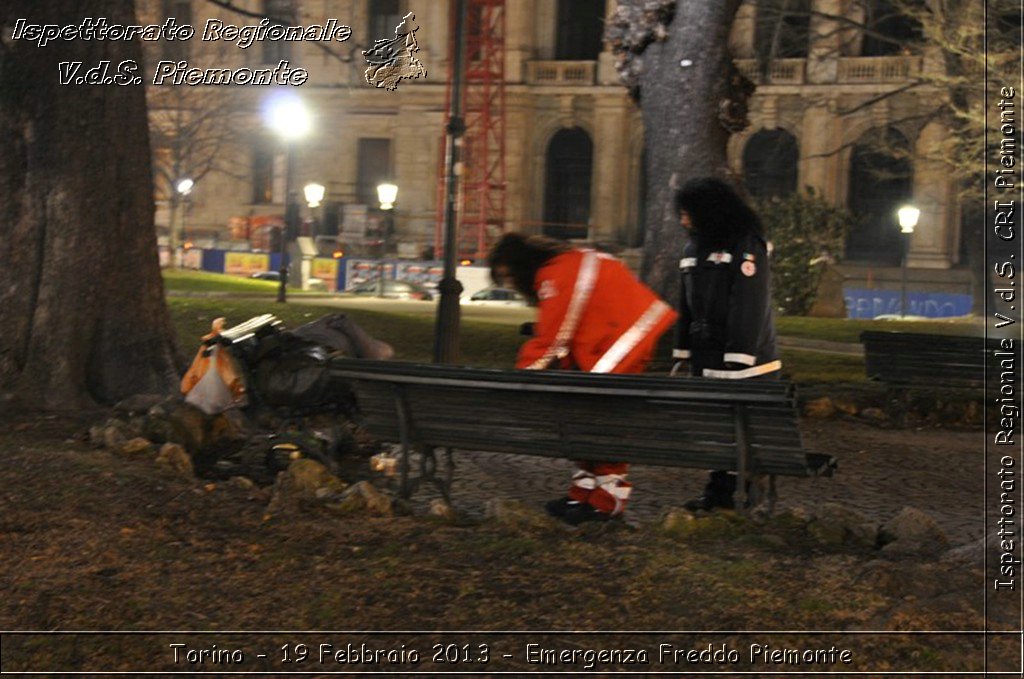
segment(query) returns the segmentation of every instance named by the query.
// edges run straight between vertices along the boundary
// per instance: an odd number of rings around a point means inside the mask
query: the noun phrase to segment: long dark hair
[[[731,249],[744,237],[751,233],[764,239],[764,229],[761,220],[735,189],[722,180],[712,177],[689,180],[675,195],[676,215],[685,210],[691,218],[692,236],[701,250]]]
[[[513,285],[517,291],[526,296],[531,303],[536,304],[538,300],[534,287],[534,281],[537,271],[552,258],[573,249],[567,243],[541,236],[529,236],[516,232],[509,232],[504,235],[492,249],[488,257],[492,280],[499,283],[495,268],[500,265],[507,267],[512,278]]]

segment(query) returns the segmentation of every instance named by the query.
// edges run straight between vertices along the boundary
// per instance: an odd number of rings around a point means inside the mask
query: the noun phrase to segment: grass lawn
[[[190,356],[202,336],[208,332],[213,318],[225,316],[229,327],[261,314],[273,313],[289,327],[296,327],[338,310],[310,304],[278,304],[270,300],[234,299],[172,298],[168,301],[179,346]],[[433,351],[434,318],[421,313],[393,313],[362,309],[343,309],[346,313],[373,336],[391,343],[396,348],[396,359],[415,362],[431,362]],[[463,319],[461,326],[461,344],[463,363],[471,366],[511,369],[516,352],[522,341],[516,326],[504,323]],[[800,383],[848,382],[864,380],[863,360],[857,357],[787,349],[782,352],[785,377]]]
[[[368,309],[364,299],[347,306],[344,298],[331,297],[331,304],[340,304],[345,308],[326,308],[310,298],[298,303],[276,304],[271,297],[277,290],[277,283],[198,271],[164,270],[165,286],[172,291],[195,292],[221,292],[267,296],[263,299],[223,298],[213,299],[172,297],[169,303],[179,345],[189,354],[201,336],[207,333],[213,318],[225,315],[230,326],[262,313],[275,313],[288,327],[295,327],[330,313],[341,311],[348,314],[374,336],[393,344],[398,361],[428,362],[432,361],[435,306],[423,303]],[[466,307],[461,322],[461,354],[463,364],[490,368],[511,368],[516,351],[522,340],[517,333],[517,324],[529,315],[521,310]],[[960,319],[927,321],[885,321],[792,317],[780,317],[777,321],[778,334],[789,337],[859,344],[860,333],[866,330],[880,330],[961,335],[981,335],[983,328],[979,322]],[[863,360],[858,357],[786,348],[782,350],[784,376],[799,383],[855,382],[864,380]]]
[[[810,339],[855,343],[859,343],[859,334],[866,330],[958,335],[983,335],[984,328],[980,320],[951,319],[947,320],[910,320],[906,321],[821,318],[790,316],[782,316],[777,319],[777,330],[780,335]]]
[[[331,313],[343,311],[375,337],[388,342],[395,347],[397,360],[420,362],[431,362],[433,353],[434,320],[432,316],[409,313],[390,313],[361,309],[339,309],[309,304],[278,304],[272,300],[177,298],[170,298],[168,302],[178,343],[188,354],[197,346],[199,339],[209,331],[212,320],[219,316],[225,316],[229,327],[261,314],[273,313],[289,327],[293,328]],[[464,320],[461,325],[462,352],[465,364],[482,367],[511,368],[517,348],[522,341],[516,326],[500,323]]]
[[[181,269],[162,269],[165,290],[179,292],[213,292],[236,293],[265,294],[270,295],[275,294],[278,288],[278,283],[210,272]]]

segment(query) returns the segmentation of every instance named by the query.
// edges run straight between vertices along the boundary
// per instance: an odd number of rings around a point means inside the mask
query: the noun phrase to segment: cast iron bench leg
[[[750,484],[750,454],[747,430],[747,416],[745,407],[738,404],[735,408],[735,443],[737,455],[737,488],[740,492],[741,501],[740,505],[744,510],[749,509],[751,501]]]
[[[402,386],[395,384],[393,388],[395,397],[396,411],[399,423],[401,452],[399,461],[400,479],[399,494],[404,499],[408,499],[416,489],[419,479],[414,480],[410,478],[410,458],[414,433],[412,429],[412,423],[408,405]]]

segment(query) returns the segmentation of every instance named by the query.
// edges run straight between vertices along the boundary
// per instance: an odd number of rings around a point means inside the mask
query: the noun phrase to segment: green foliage
[[[827,263],[836,259],[841,252],[847,231],[854,224],[854,217],[845,209],[833,206],[808,186],[803,193],[794,193],[787,197],[763,200],[758,206],[768,237],[774,248],[772,257],[773,293],[776,306],[783,314],[802,315],[807,313],[816,299],[819,284]]]

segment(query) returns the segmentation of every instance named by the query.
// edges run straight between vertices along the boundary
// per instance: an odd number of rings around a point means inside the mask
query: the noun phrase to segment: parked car
[[[472,294],[464,303],[476,305],[515,306],[527,306],[527,301],[525,297],[517,291],[502,287],[494,286],[490,286]]]
[[[429,301],[433,299],[431,292],[422,285],[411,281],[384,279],[384,285],[383,294],[381,294],[379,281],[373,280],[362,282],[347,291],[358,295],[371,296],[380,296],[391,299],[412,300],[422,300]]]
[[[250,278],[254,279],[270,281],[276,282],[280,282],[280,275],[279,271],[263,271],[259,272],[256,272],[250,275]]]

